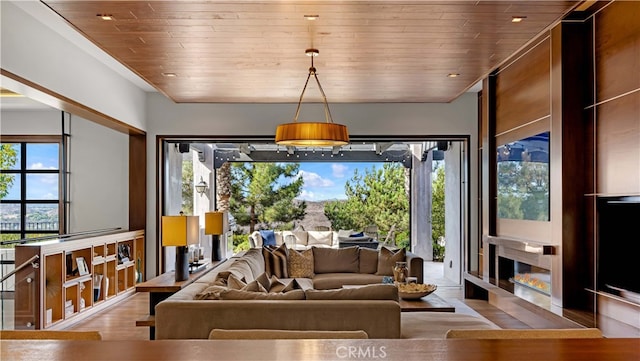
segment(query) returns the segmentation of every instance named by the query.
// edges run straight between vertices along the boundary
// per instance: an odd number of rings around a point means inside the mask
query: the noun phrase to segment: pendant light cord
[[[309,73],[306,80],[301,94],[299,100],[294,118],[294,122],[298,121],[301,105],[311,75],[313,75],[315,79],[323,99],[324,106],[325,110],[325,119],[327,123],[333,123],[333,122],[327,99],[324,91],[320,83],[316,73],[316,69],[314,66],[314,59],[313,61],[314,56],[312,54],[311,59],[311,66],[309,69]]]

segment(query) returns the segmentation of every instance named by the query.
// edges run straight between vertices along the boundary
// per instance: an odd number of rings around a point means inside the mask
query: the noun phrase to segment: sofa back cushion
[[[316,245],[321,246],[326,246],[331,247],[333,243],[333,231],[308,231],[308,240],[307,245],[310,246]]]
[[[247,262],[250,267],[254,279],[256,278],[265,272],[265,261],[260,248],[253,248],[248,250],[247,250],[241,258],[243,260]]]
[[[222,300],[305,300],[305,294],[303,290],[297,289],[284,293],[274,293],[258,292],[254,292],[239,290],[233,290],[230,289],[219,292],[219,298]]]
[[[398,290],[394,285],[384,284],[376,284],[374,285],[370,285],[328,290],[305,290],[306,300],[391,300],[398,301]]]
[[[359,247],[350,247],[338,249],[313,247],[314,269],[314,273],[337,273],[341,272],[350,273],[357,273],[359,270]]]
[[[378,253],[379,253],[377,249],[373,249],[361,247],[359,250],[359,273],[374,274],[377,272],[378,262]]]
[[[393,269],[395,266],[396,262],[402,262],[406,261],[406,253],[405,248],[394,251],[390,250],[383,246],[380,250],[378,257],[378,265],[376,275],[382,275],[393,276]]]
[[[249,264],[246,260],[242,259],[236,259],[230,266],[226,271],[234,275],[239,279],[243,279],[246,282],[252,282],[255,278]]]

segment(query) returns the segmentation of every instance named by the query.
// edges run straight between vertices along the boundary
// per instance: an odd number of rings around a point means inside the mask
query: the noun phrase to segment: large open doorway
[[[277,226],[313,228],[317,227],[344,228],[327,215],[326,204],[338,200],[346,200],[345,185],[358,179],[383,171],[387,168],[402,172],[402,178],[396,179],[404,191],[407,203],[404,215],[388,222],[378,219],[368,231],[375,232],[375,237],[384,243],[407,248],[421,256],[427,263],[425,269],[425,282],[448,286],[460,286],[463,260],[462,243],[468,236],[468,159],[466,159],[468,139],[464,137],[443,139],[427,138],[393,139],[353,139],[348,146],[329,148],[298,148],[277,146],[270,140],[256,138],[236,139],[167,137],[162,140],[161,207],[158,216],[177,214],[182,211],[188,214],[201,215],[210,210],[230,210],[232,201],[230,181],[232,164],[299,164],[291,179],[303,178],[304,184],[294,201],[307,201],[306,218],[280,222]],[[233,232],[222,243],[227,257],[232,254],[254,228],[248,229],[244,216],[229,211]],[[169,271],[173,266],[173,256],[167,248],[164,255],[158,255],[159,261]],[[201,233],[201,242],[206,254],[212,251],[207,236]],[[364,224],[359,224],[358,232],[365,229]],[[343,188],[341,195],[336,193],[338,188]],[[387,207],[381,204],[380,213]]]

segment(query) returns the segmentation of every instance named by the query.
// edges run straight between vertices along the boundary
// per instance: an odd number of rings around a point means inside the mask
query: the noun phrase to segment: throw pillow
[[[349,273],[357,273],[359,270],[359,247],[349,247],[337,249],[329,248],[323,248],[313,247],[314,271],[316,274],[323,273],[338,273],[342,272]]]
[[[265,289],[269,290],[271,286],[271,281],[269,277],[266,273],[263,273],[256,278],[256,281],[260,283]]]
[[[358,233],[353,233],[348,236],[350,237],[362,237],[364,236],[364,232],[360,232]]]
[[[275,237],[275,232],[272,230],[260,230],[259,232],[263,240],[263,246],[277,246],[276,240]]]
[[[217,285],[213,285],[206,288],[206,289],[199,293],[195,295],[194,299],[199,300],[216,300],[220,299],[219,294],[223,291],[229,289],[226,287]]]
[[[353,230],[349,229],[347,230],[338,230],[337,235],[340,239],[340,237],[347,238],[353,233],[354,233]]]
[[[268,291],[271,293],[288,292],[294,289],[296,285],[294,278],[280,279],[272,275],[270,287]]]
[[[265,270],[268,276],[270,277],[274,275],[279,278],[288,278],[288,274],[287,263],[288,254],[287,249],[285,243],[279,247],[276,248],[272,246],[265,246],[262,250],[265,261]]]
[[[228,278],[227,279],[227,287],[230,289],[236,289],[238,290],[243,288],[248,284],[233,274],[230,274]]]
[[[260,284],[257,280],[253,280],[255,281],[249,283],[241,289],[242,291],[253,292],[258,292],[267,293],[267,289]]]
[[[396,262],[404,262],[406,257],[406,252],[404,248],[395,251],[392,251],[385,247],[381,247],[378,257],[378,264],[377,268],[376,275],[393,276],[393,270]]]
[[[325,290],[306,290],[305,293],[306,299],[311,300],[393,300],[398,301],[398,290],[396,286],[383,284],[376,284],[374,285],[368,285],[360,287]]]
[[[289,257],[287,261],[287,266],[289,273],[289,277],[296,278],[296,277],[305,278],[312,278],[314,275],[314,264],[313,251],[314,250],[310,249],[300,252],[292,249],[289,253]]]
[[[293,290],[289,292],[283,293],[272,293],[250,292],[238,290],[229,290],[231,289],[220,292],[220,299],[225,300],[301,300],[305,299],[305,295],[304,291],[300,290]]]

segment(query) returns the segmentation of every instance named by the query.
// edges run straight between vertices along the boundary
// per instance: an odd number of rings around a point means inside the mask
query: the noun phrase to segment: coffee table
[[[443,299],[437,295],[432,293],[432,294],[426,296],[419,299],[414,300],[410,300],[400,299],[399,303],[401,308],[401,312],[455,312],[455,307],[449,304]]]
[[[433,293],[419,299],[411,300],[400,299],[399,302],[401,308],[401,312],[455,312],[455,307],[449,304],[444,299]],[[367,286],[367,284],[363,285],[343,285],[342,288],[357,288]]]

